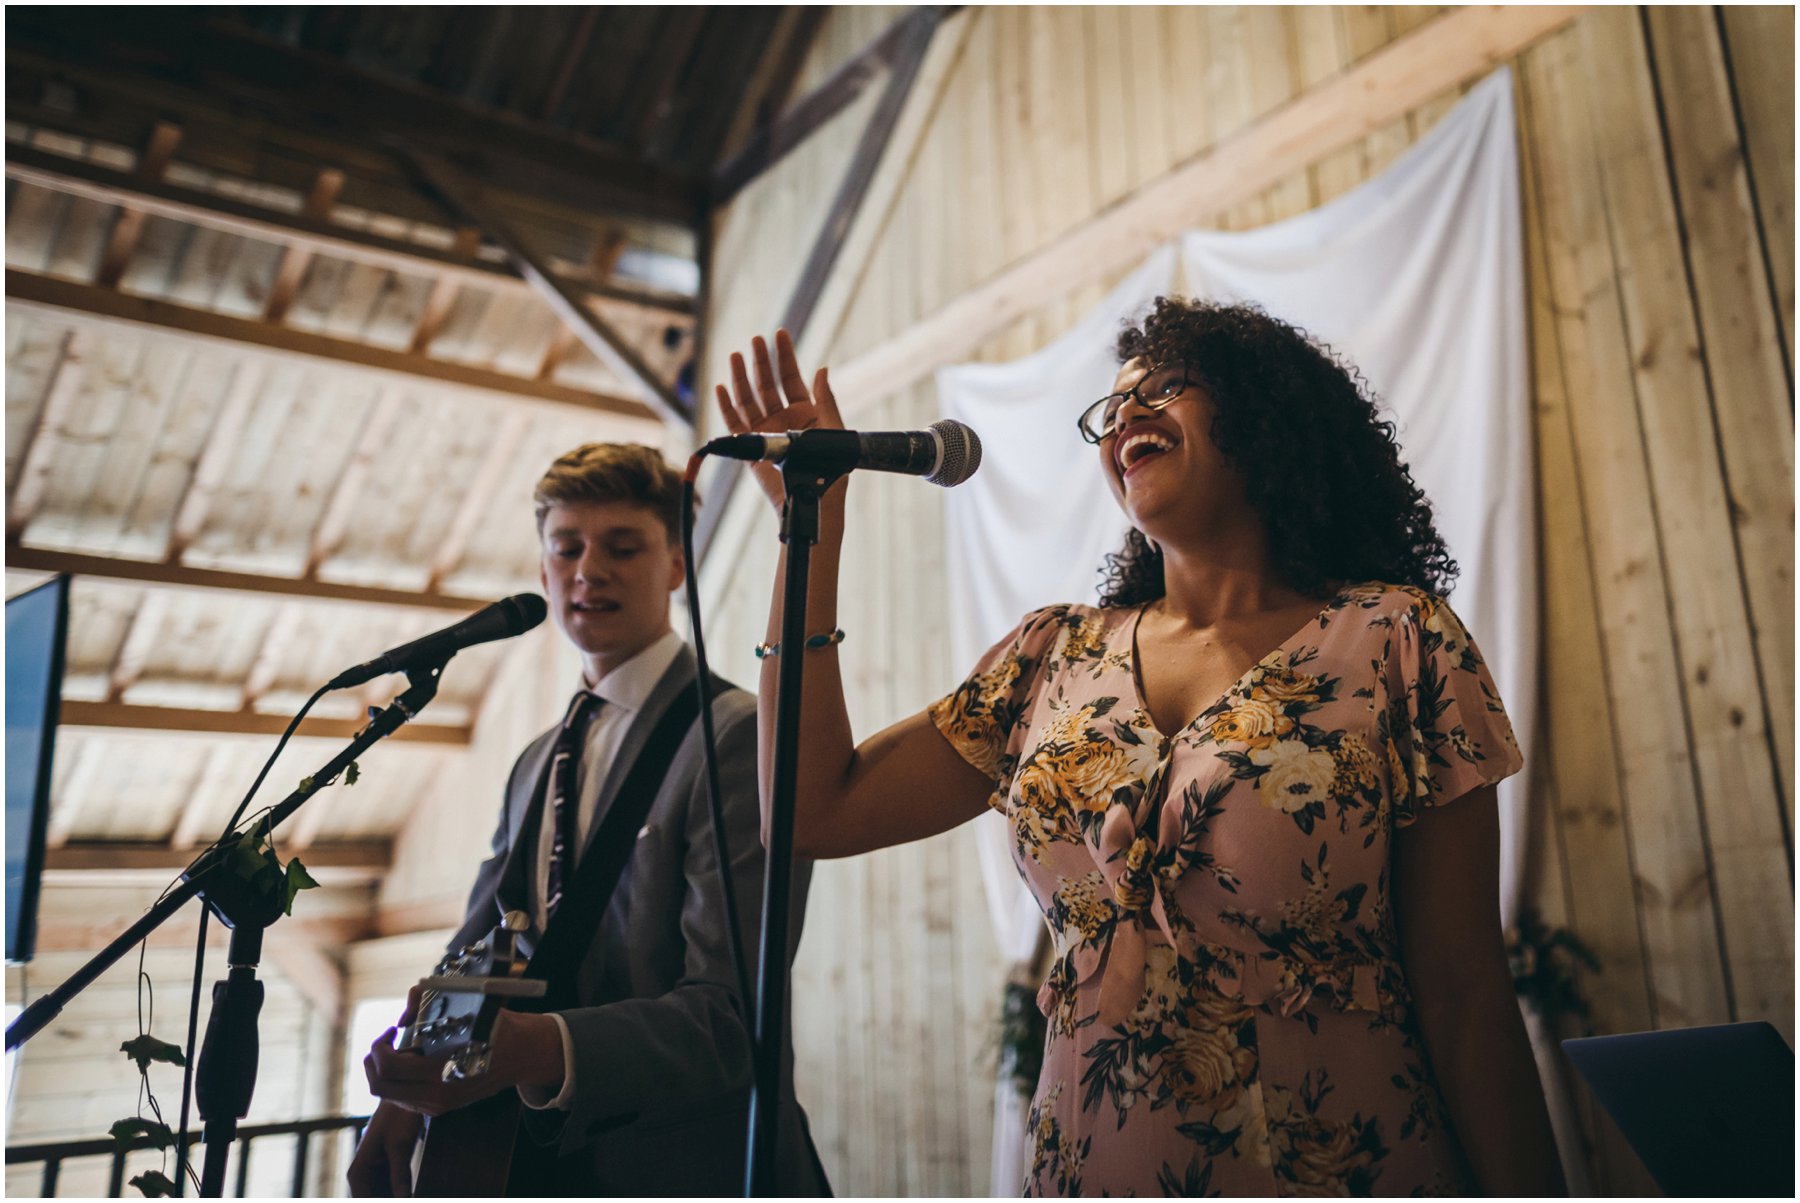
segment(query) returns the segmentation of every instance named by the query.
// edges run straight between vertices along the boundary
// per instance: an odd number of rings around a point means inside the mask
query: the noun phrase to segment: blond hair
[[[679,542],[682,477],[655,448],[639,444],[591,443],[577,447],[556,459],[534,488],[535,517],[540,536],[548,509],[557,504],[628,502],[641,505],[653,511],[666,528],[672,545]]]

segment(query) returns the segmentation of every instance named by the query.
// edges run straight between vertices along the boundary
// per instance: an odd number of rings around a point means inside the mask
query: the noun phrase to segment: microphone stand
[[[746,1196],[768,1198],[777,1194],[776,1165],[789,976],[787,960],[795,793],[796,789],[810,554],[819,537],[819,508],[822,495],[844,472],[835,468],[797,467],[782,463],[786,498],[782,513],[780,537],[786,549],[771,797],[771,818],[766,860],[755,1023],[754,1079],[751,1091]]]
[[[343,750],[279,804],[254,828],[205,850],[182,874],[182,879],[141,918],[60,985],[28,1007],[7,1028],[5,1046],[9,1052],[28,1041],[52,1021],[73,998],[194,897],[200,895],[231,931],[227,979],[215,983],[211,1013],[196,1069],[196,1096],[204,1129],[205,1155],[200,1191],[203,1197],[222,1197],[227,1160],[239,1121],[247,1114],[253,1092],[259,1052],[257,1021],[265,991],[256,976],[264,931],[283,915],[283,900],[237,871],[243,855],[319,790],[332,783],[349,764],[418,713],[435,695],[445,661],[406,670],[409,688],[383,710]]]

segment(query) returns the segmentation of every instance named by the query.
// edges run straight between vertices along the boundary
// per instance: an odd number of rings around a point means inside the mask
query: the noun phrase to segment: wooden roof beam
[[[283,321],[296,296],[314,253],[306,247],[290,244],[284,251],[264,307],[263,320],[272,324]],[[302,217],[328,225],[332,208],[345,181],[345,173],[334,168],[320,170],[302,208]]]
[[[9,142],[6,147],[6,174],[9,179],[175,221],[265,241],[272,241],[404,274],[432,276],[517,295],[531,287],[509,264],[474,258],[479,239],[472,245],[461,239],[449,250],[354,229],[304,215],[288,213],[214,193],[145,180],[136,175]],[[614,282],[599,284],[570,278],[569,287],[599,297],[683,317],[694,312],[693,298]]]
[[[508,225],[484,205],[467,179],[444,160],[409,147],[403,153],[425,184],[438,194],[451,210],[479,228],[500,245],[518,271],[571,332],[620,380],[637,385],[647,403],[666,421],[692,427],[695,418],[629,342],[589,307],[581,294],[549,269],[543,258],[533,253]]]
[[[922,6],[897,19],[884,32],[778,117],[758,125],[745,146],[716,170],[712,183],[713,204],[722,206],[862,95],[871,83],[893,67],[909,39],[909,33],[921,22],[937,23],[944,11],[936,6]],[[816,24],[793,43],[804,48],[816,32]],[[776,77],[771,86],[780,87],[782,77]],[[789,79],[798,64],[789,67]]]
[[[409,343],[409,350],[416,354],[426,354],[442,329],[463,287],[457,277],[449,273],[442,273],[435,281],[423,307]],[[452,252],[460,256],[472,257],[480,246],[481,238],[479,230],[464,225],[457,230]]]
[[[485,606],[491,599],[465,598],[428,591],[413,591],[202,568],[152,561],[132,560],[9,543],[4,554],[7,569],[48,573],[67,572],[73,575],[153,586],[230,591],[276,597],[301,598],[323,602],[453,611],[467,613]]]
[[[10,488],[7,506],[6,530],[8,539],[15,539],[34,517],[48,487],[50,474],[59,444],[63,441],[62,427],[82,389],[85,379],[85,347],[82,332],[71,331],[63,339],[58,360],[48,384],[44,401],[23,441],[24,451]]]
[[[375,74],[325,54],[302,49],[217,21],[171,21],[167,14],[120,9],[98,30],[88,17],[42,8],[7,23],[8,56],[38,61],[100,82],[116,91],[132,88],[167,96],[171,103],[198,103],[312,133],[367,145],[372,139],[401,138],[457,158],[486,177],[590,212],[596,207],[692,227],[704,200],[704,180],[632,157],[591,137],[559,130],[540,122],[457,100],[427,88]]]
[[[435,592],[441,589],[443,581],[460,565],[478,523],[490,509],[529,425],[523,414],[508,414],[489,442],[482,464],[470,481],[451,523],[434,556],[426,591]]]
[[[133,257],[145,223],[149,215],[142,210],[128,207],[121,209],[116,216],[96,282],[106,287],[116,287]],[[150,185],[159,181],[167,169],[182,135],[181,127],[166,121],[158,121],[154,126],[146,148],[140,157],[134,175]]]
[[[67,699],[62,702],[59,722],[62,727],[142,730],[203,735],[279,736],[286,729],[291,716],[261,713],[83,701]],[[471,739],[469,728],[440,724],[404,724],[390,738],[398,741],[467,746]],[[349,740],[367,725],[367,719],[306,718],[296,732],[296,736]]]
[[[266,378],[265,365],[246,358],[235,364],[226,396],[215,416],[177,506],[165,555],[169,564],[178,563],[203,528],[214,497],[223,484],[251,408],[260,394]]]
[[[654,420],[657,414],[639,401],[321,335],[21,271],[6,270],[6,304],[114,329],[124,324],[209,345],[245,349],[310,365],[349,369],[386,376],[392,382],[449,389],[510,405],[530,401],[566,412],[571,409],[633,419]]]
[[[1570,6],[1476,6],[1450,9],[1090,217],[891,338],[832,370],[837,394],[859,410],[926,378],[938,367],[965,357],[1013,322],[1081,286],[1100,281],[1186,230],[1202,223],[1457,86],[1477,78],[1574,19],[1583,9]]]
[[[391,450],[391,436],[403,409],[403,397],[399,390],[389,387],[381,390],[373,406],[368,410],[362,433],[352,454],[345,463],[313,533],[303,576],[315,580],[320,568],[341,546],[369,477],[376,465]]]
[[[173,875],[185,869],[194,858],[190,852],[159,842],[117,841],[73,841],[46,854],[45,871],[64,873],[147,872]],[[336,876],[374,880],[392,865],[392,844],[386,840],[344,840],[313,843],[305,859],[308,870],[337,870]],[[281,844],[281,829],[277,828],[277,844]]]

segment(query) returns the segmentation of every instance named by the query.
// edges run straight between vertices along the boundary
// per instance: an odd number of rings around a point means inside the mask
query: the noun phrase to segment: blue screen
[[[6,708],[5,712],[6,840],[6,960],[29,959],[35,923],[37,886],[49,802],[50,748],[46,733],[53,730],[60,699],[61,648],[67,579],[61,577],[6,602]]]

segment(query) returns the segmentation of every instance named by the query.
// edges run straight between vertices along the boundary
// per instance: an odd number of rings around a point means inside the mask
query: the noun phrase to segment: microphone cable
[[[680,522],[687,606],[696,659],[704,753],[713,839],[733,958],[747,1028],[754,1032],[755,1005],[730,868],[731,863],[725,829],[712,705],[712,678],[705,650],[693,538],[696,481],[702,461],[708,453],[705,447],[691,456],[683,476],[680,509]],[[758,838],[760,842],[761,815],[759,785],[758,804]]]

